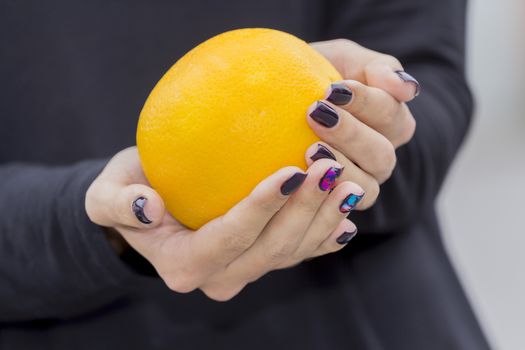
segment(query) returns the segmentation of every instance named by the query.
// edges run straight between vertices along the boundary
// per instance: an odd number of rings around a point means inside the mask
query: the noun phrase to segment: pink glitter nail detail
[[[327,170],[327,171],[321,179],[319,183],[319,188],[323,191],[331,190],[335,185],[335,182],[337,178],[341,175],[343,168],[332,167],[331,168]]]

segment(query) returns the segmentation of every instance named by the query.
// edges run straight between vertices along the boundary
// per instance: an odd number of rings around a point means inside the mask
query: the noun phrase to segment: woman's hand
[[[396,164],[395,149],[408,142],[413,136],[415,129],[415,120],[405,102],[409,101],[419,94],[420,88],[418,82],[405,72],[396,58],[370,50],[348,40],[340,39],[310,44],[329,60],[343,76],[344,80],[331,85],[327,92],[324,100],[315,102],[308,110],[308,122],[312,129],[323,141],[311,147],[307,153],[311,158],[309,162],[321,158],[332,158],[346,167],[341,179],[354,181],[364,188],[367,194],[357,209],[366,209],[372,205],[379,192],[379,185],[389,178]]]
[[[258,184],[252,192],[224,215],[208,223],[196,231],[189,230],[166,212],[162,199],[148,184],[142,171],[136,147],[131,147],[117,154],[90,187],[86,194],[86,210],[91,220],[97,224],[117,230],[132,247],[150,261],[170,289],[179,292],[188,292],[198,288],[211,298],[217,300],[228,300],[237,294],[246,285],[272,270],[290,267],[306,259],[334,252],[344,247],[357,231],[355,225],[345,217],[360,200],[364,193],[361,187],[349,181],[337,181],[343,170],[341,164],[331,159],[322,159],[312,163],[305,174],[297,167],[282,168]]]

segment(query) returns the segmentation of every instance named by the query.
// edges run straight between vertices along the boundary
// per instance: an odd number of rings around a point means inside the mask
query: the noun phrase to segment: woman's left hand
[[[328,89],[324,99],[314,103],[308,110],[308,123],[316,134],[324,141],[313,145],[307,152],[308,164],[322,157],[335,157],[338,162],[345,166],[345,172],[341,181],[349,180],[357,183],[363,187],[367,194],[356,208],[365,209],[372,205],[379,192],[379,186],[390,177],[396,163],[395,149],[408,142],[413,136],[415,129],[415,120],[405,102],[409,101],[419,94],[419,83],[404,71],[399,61],[391,56],[367,49],[349,40],[340,39],[310,44],[328,59],[341,74],[345,80],[332,84]]]

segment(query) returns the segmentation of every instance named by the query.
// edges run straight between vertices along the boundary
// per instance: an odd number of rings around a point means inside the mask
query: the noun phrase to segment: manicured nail
[[[152,221],[148,219],[144,212],[144,208],[147,202],[147,199],[143,197],[138,197],[140,198],[135,199],[132,204],[132,209],[135,215],[139,221],[145,224],[150,224],[153,222]]]
[[[316,153],[311,156],[310,158],[313,162],[314,161],[325,158],[336,160],[335,156],[328,148],[321,144],[317,144],[318,147]]]
[[[343,213],[348,213],[352,211],[359,202],[360,202],[364,195],[364,193],[358,195],[356,194],[351,194],[346,197],[342,202],[339,208],[340,212]]]
[[[306,173],[296,172],[296,173],[284,182],[281,186],[280,190],[283,195],[289,195],[296,191],[299,187],[305,180],[307,176],[307,174]]]
[[[313,120],[322,125],[328,128],[332,128],[337,124],[339,117],[336,111],[330,106],[321,101],[317,101],[316,107],[310,114]]]
[[[327,100],[336,105],[344,105],[348,104],[351,100],[353,95],[352,91],[346,86],[343,84],[337,83],[333,83],[335,84],[331,84],[330,88],[331,90],[329,95],[327,98]]]
[[[413,96],[418,96],[421,90],[421,88],[419,82],[412,76],[404,71],[400,70],[394,72],[405,82],[411,83],[414,84],[415,88],[415,95]]]
[[[343,245],[348,243],[357,233],[357,228],[352,232],[345,232],[339,236],[336,240],[337,243]]]
[[[336,179],[340,176],[344,168],[332,167],[328,169],[321,179],[319,183],[319,188],[323,191],[331,190],[335,185],[335,183]]]

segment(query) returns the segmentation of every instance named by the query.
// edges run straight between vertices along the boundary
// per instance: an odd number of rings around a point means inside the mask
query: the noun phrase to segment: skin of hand
[[[361,186],[367,194],[357,207],[358,211],[371,207],[379,193],[379,186],[390,177],[396,163],[396,149],[410,141],[415,132],[416,122],[406,103],[416,97],[420,91],[419,82],[404,71],[402,65],[395,57],[367,49],[350,40],[338,39],[314,43],[310,45],[328,59],[341,74],[345,80],[333,84],[328,88],[324,99],[316,102],[309,108],[307,120],[313,130],[323,142],[313,145],[307,151],[307,160],[308,164],[322,157],[328,157],[341,163],[346,169],[340,180],[353,181]]]
[[[286,167],[279,170],[258,184],[252,192],[224,215],[209,222],[195,232],[185,227],[166,211],[162,199],[149,185],[143,173],[136,147],[131,147],[116,154],[87,190],[85,205],[88,216],[95,223],[118,232],[128,244],[150,261],[169,288],[174,291],[184,293],[199,289],[212,299],[219,301],[229,300],[243,289],[246,285],[272,270],[290,267],[310,258],[334,252],[343,248],[357,231],[355,225],[346,218],[349,212],[359,201],[364,193],[361,187],[349,181],[340,182],[336,179],[344,167],[330,159],[321,159],[312,163],[305,173],[298,167]]]
[[[308,123],[323,141],[310,146],[305,154],[309,167],[305,173],[297,167],[282,168],[258,184],[252,192],[224,215],[209,222],[196,231],[189,230],[168,213],[161,198],[149,185],[143,173],[136,147],[128,148],[116,154],[87,190],[85,202],[86,212],[93,222],[108,229],[108,238],[118,253],[128,244],[150,261],[166,284],[171,290],[182,293],[200,289],[209,297],[218,301],[230,300],[247,285],[270,271],[290,267],[310,258],[334,252],[344,247],[357,232],[355,225],[347,218],[349,211],[356,207],[364,209],[373,204],[379,192],[379,185],[389,177],[395,165],[395,148],[408,141],[414,132],[415,123],[405,103],[417,94],[416,83],[404,82],[395,71],[402,69],[398,61],[392,57],[368,50],[347,40],[335,40],[311,45],[328,58],[346,79],[327,91],[327,98],[322,102],[336,114],[336,123],[327,127],[311,117],[318,103],[308,110]],[[347,102],[332,93],[336,87],[339,92],[347,88],[353,97]],[[394,125],[402,121],[402,127]]]

